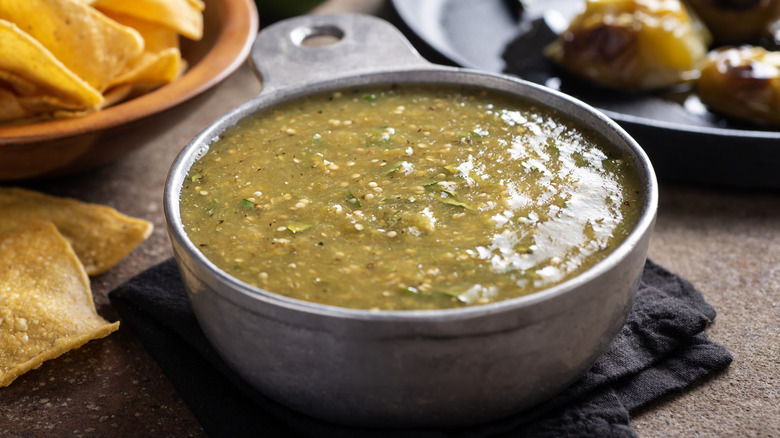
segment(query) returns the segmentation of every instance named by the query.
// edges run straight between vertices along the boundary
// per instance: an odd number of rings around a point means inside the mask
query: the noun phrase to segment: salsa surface
[[[255,286],[289,297],[343,307],[391,310],[436,309],[486,303],[529,294],[568,279],[601,260],[627,236],[638,219],[641,202],[637,172],[601,138],[548,111],[517,98],[461,87],[390,86],[339,91],[289,102],[248,117],[226,131],[192,167],[181,192],[181,214],[186,233],[207,258],[233,276]]]

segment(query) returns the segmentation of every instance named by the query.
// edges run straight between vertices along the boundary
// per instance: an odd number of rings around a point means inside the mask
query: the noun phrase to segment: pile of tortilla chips
[[[199,0],[0,0],[0,123],[26,123],[43,119],[73,117],[87,114],[152,90],[179,77],[186,67],[179,49],[179,35],[195,40],[202,38],[204,2]]]
[[[0,387],[7,386],[19,376],[40,366],[44,361],[54,358],[91,340],[104,337],[117,329],[119,322],[109,323],[96,313],[88,275],[95,275],[107,270],[149,236],[153,228],[150,222],[124,215],[109,207],[86,203],[72,199],[55,197],[24,189],[0,187]]]

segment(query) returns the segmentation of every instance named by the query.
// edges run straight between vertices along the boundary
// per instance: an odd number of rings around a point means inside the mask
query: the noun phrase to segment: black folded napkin
[[[212,348],[200,329],[190,307],[174,261],[170,259],[139,274],[108,295],[126,325],[131,328],[163,370],[210,437],[251,435],[297,437],[480,437],[497,436],[558,437],[636,437],[629,424],[629,415],[666,395],[685,390],[704,378],[725,369],[733,358],[724,348],[708,340],[703,332],[715,316],[715,311],[691,284],[650,261],[646,264],[635,304],[626,324],[610,348],[582,378],[566,390],[539,406],[504,419],[480,426],[449,430],[380,430],[348,427],[317,420],[284,407],[251,388],[229,369]]]

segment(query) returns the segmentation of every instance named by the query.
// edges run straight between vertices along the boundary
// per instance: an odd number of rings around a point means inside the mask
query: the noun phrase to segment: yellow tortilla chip
[[[106,101],[104,107],[110,106],[117,103],[124,101],[131,94],[133,89],[132,85],[127,84],[116,87],[113,87],[107,91],[104,95]]]
[[[179,77],[183,69],[179,50],[175,48],[171,48],[157,53],[145,53],[137,62],[133,64],[133,68],[115,79],[114,83],[117,85],[126,84],[133,84],[133,94],[144,93],[168,83]]]
[[[0,76],[0,80],[13,90],[18,96],[45,96],[62,103],[68,107],[89,107],[98,105],[103,101],[103,97],[96,89],[80,78],[57,59],[44,46],[24,32],[19,27],[13,23],[0,19]]]
[[[19,101],[19,97],[7,90],[0,88],[0,122],[4,122],[21,119],[28,117],[31,115]]]
[[[134,84],[134,93],[139,94],[168,83],[179,77],[184,70],[184,66],[179,49],[179,38],[177,33],[169,27],[128,15],[106,12],[107,16],[117,22],[135,29],[140,33],[145,42],[145,49],[143,54],[128,65],[126,70],[111,82],[110,87],[122,84]]]
[[[188,3],[193,7],[202,12],[205,10],[205,2],[201,0],[188,0]]]
[[[73,108],[72,110],[70,105],[63,105],[62,102],[49,96],[31,96],[27,97],[17,97],[17,102],[24,110],[27,116],[27,120],[35,119],[40,120],[47,120],[53,118],[57,118],[56,114],[61,112],[76,113],[81,115],[85,115],[95,111],[97,108],[92,107],[88,108]],[[17,122],[18,120],[12,121]]]
[[[43,92],[31,82],[6,71],[0,70],[0,88],[4,88],[7,94],[0,96],[0,104],[3,108],[0,112],[17,113],[20,117],[44,119],[50,117],[55,112],[62,110],[78,112],[85,114],[95,111],[107,103],[104,95],[100,103],[86,106],[81,102],[77,102],[54,95],[57,92],[51,93]]]
[[[136,16],[107,11],[103,13],[109,18],[125,26],[133,28],[140,34],[144,41],[144,51],[154,53],[171,48],[179,48],[179,37],[175,30],[166,25],[136,17]]]
[[[203,33],[203,16],[202,12],[205,6],[201,1],[188,0],[89,0],[90,4],[100,11],[118,13],[128,15],[167,26],[175,30],[182,35],[192,40],[201,40]]]
[[[75,0],[0,0],[0,18],[12,22],[38,41],[68,68],[98,91],[104,91],[111,79],[124,70],[126,65],[142,53],[144,45],[143,39],[134,29],[116,23],[86,4]]]
[[[34,220],[45,220],[53,222],[64,237],[70,242],[89,275],[98,275],[114,265],[148,237],[153,229],[153,225],[147,221],[125,215],[110,207],[87,203],[70,198],[56,197],[25,189],[9,187],[0,187],[0,233]]]
[[[25,372],[39,367],[44,361],[55,358],[70,350],[81,346],[91,340],[107,336],[118,328],[119,322],[109,323],[97,314],[94,304],[88,276],[72,249],[53,224],[43,221],[35,221],[0,235],[0,301],[0,387],[7,386]]]

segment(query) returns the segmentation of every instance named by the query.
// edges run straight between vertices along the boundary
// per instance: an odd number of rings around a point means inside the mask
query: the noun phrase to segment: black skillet
[[[391,0],[398,24],[421,53],[432,61],[491,71],[515,74],[527,80],[548,86],[578,98],[601,110],[616,121],[636,139],[649,155],[660,180],[665,181],[745,188],[780,189],[780,130],[751,125],[721,117],[708,111],[692,93],[622,93],[599,88],[566,74],[542,56],[542,49],[582,6],[582,0],[558,0],[526,1],[524,10],[516,0]]]

